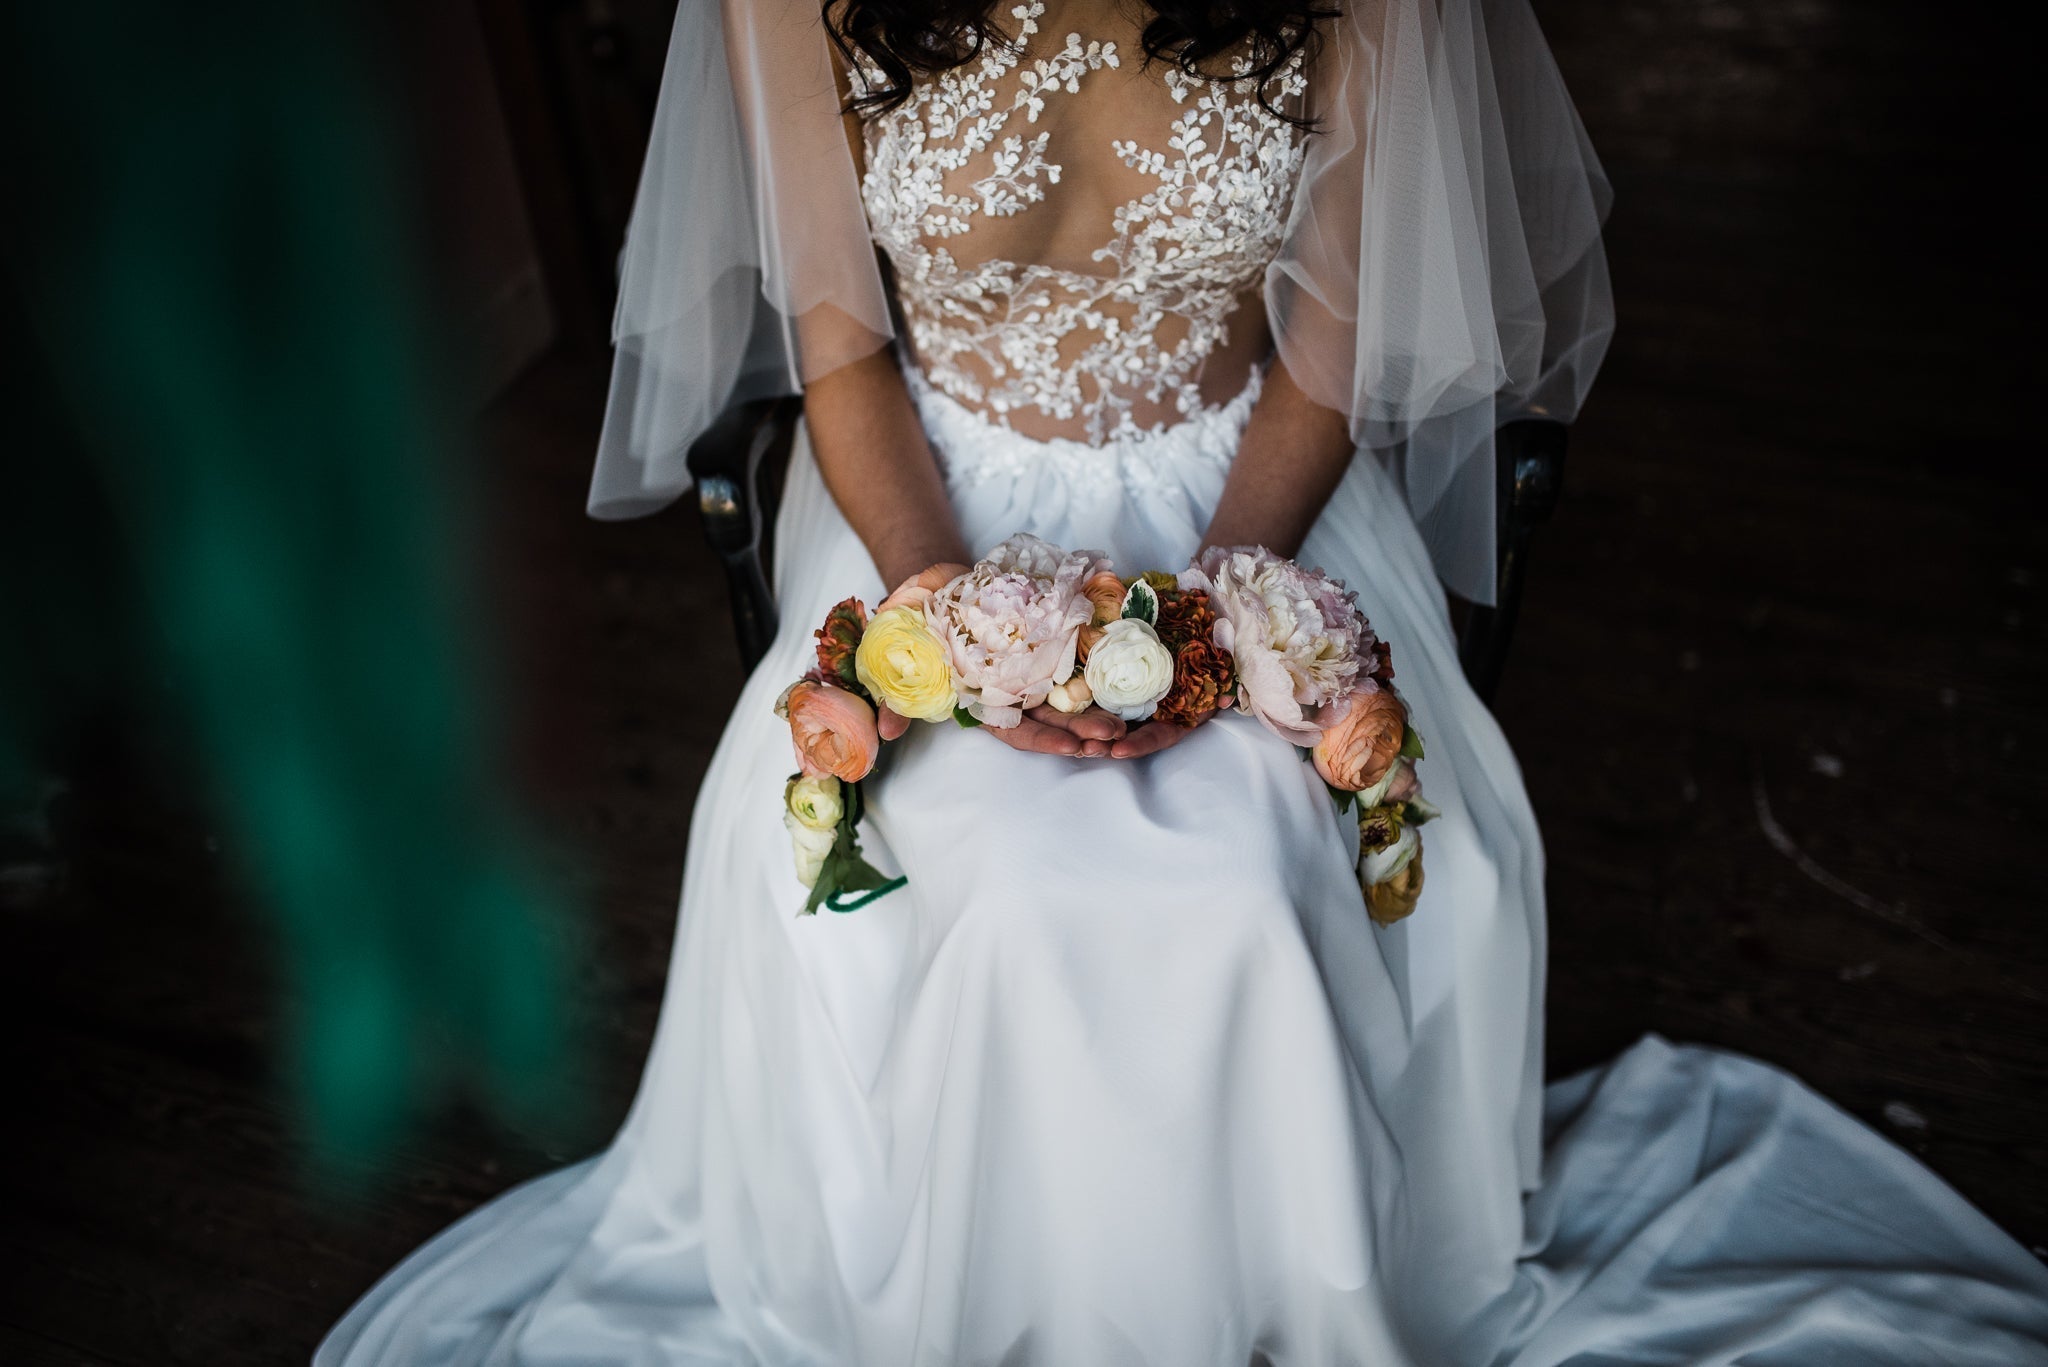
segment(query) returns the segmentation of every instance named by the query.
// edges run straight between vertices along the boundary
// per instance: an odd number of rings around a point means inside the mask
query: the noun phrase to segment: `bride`
[[[683,0],[624,265],[613,392],[592,499],[600,516],[659,508],[683,491],[686,446],[730,400],[802,390],[806,416],[776,537],[783,632],[743,693],[696,806],[669,991],[638,1099],[607,1153],[509,1193],[432,1241],[370,1291],[318,1350],[318,1364],[1314,1365],[2048,1362],[2048,1274],[1930,1173],[1785,1076],[1739,1058],[1647,1040],[1600,1072],[1542,1088],[1543,861],[1511,750],[1458,671],[1443,592],[1491,593],[1494,427],[1512,416],[1577,409],[1612,325],[1599,230],[1607,189],[1524,0],[830,0]],[[1136,568],[1181,566],[1202,547],[1260,543],[1344,578],[1385,640],[1429,751],[1430,872],[1415,914],[1384,930],[1365,916],[1349,844],[1314,771],[1270,731],[1229,712],[1189,729],[1038,709],[1013,730],[915,727],[869,785],[869,853],[909,885],[853,915],[806,916],[779,817],[789,738],[771,708],[830,603],[968,560],[1020,530]]]

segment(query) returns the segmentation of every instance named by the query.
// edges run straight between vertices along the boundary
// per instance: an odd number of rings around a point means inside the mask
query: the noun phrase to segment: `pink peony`
[[[970,570],[939,589],[924,607],[928,624],[947,649],[960,702],[978,721],[1001,728],[1018,725],[1024,710],[1042,704],[1053,686],[1064,682],[1074,673],[1078,630],[1091,621],[1095,607],[1082,588],[1090,576],[1109,569],[1111,563],[1097,552],[1066,552],[1026,533],[1003,542]]]
[[[1215,645],[1231,653],[1237,674],[1239,703],[1293,744],[1312,747],[1320,736],[1319,714],[1350,695],[1362,674],[1370,674],[1377,641],[1343,584],[1259,547],[1211,547],[1180,578],[1181,587],[1207,590],[1218,619],[1214,631]]]

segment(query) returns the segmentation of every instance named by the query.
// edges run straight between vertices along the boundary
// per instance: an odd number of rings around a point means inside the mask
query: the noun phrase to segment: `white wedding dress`
[[[868,851],[909,885],[854,914],[804,917],[779,808],[792,757],[772,700],[807,664],[812,629],[836,599],[884,589],[800,443],[777,533],[781,635],[743,693],[698,801],[667,998],[638,1100],[607,1153],[506,1194],[428,1244],[367,1294],[319,1350],[322,1367],[722,1364],[1041,1367],[1349,1367],[1353,1364],[2048,1364],[2048,1274],[1920,1165],[1779,1072],[1730,1056],[1647,1040],[1599,1073],[1541,1087],[1544,928],[1542,844],[1511,750],[1459,671],[1440,585],[1400,490],[1373,460],[1355,462],[1300,553],[1357,589],[1430,746],[1421,776],[1444,816],[1427,831],[1427,888],[1412,918],[1382,931],[1365,916],[1347,835],[1312,767],[1257,723],[1229,714],[1141,762],[1025,755],[953,726],[915,727],[869,784]],[[1237,89],[1187,90],[1095,43],[1036,33],[1042,3],[1022,6],[1022,49],[953,74],[867,126],[864,198],[909,322],[906,373],[967,538],[980,551],[1018,530],[1112,555],[1125,570],[1183,565],[1200,540],[1258,393],[1257,327],[1232,312],[1274,250],[1304,135]],[[1114,248],[1075,254],[1041,197],[1097,133],[1135,185],[1090,168],[1119,207]],[[1120,126],[1060,103],[1091,82],[1123,82]]]

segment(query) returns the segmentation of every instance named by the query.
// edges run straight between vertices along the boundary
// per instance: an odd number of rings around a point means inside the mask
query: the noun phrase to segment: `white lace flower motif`
[[[1047,56],[1030,57],[1045,0],[1010,6],[1018,37],[986,45],[979,61],[915,83],[906,103],[869,120],[862,192],[875,239],[891,260],[913,348],[935,388],[1006,423],[1010,413],[1032,409],[1063,421],[1078,418],[1091,445],[1139,432],[1131,413],[1139,402],[1168,402],[1183,416],[1201,410],[1201,367],[1229,335],[1227,320],[1278,251],[1306,144],[1301,132],[1259,101],[1299,101],[1307,87],[1299,55],[1261,88],[1240,59],[1233,80],[1200,81],[1170,67],[1163,78],[1179,110],[1160,152],[1128,137],[1110,143],[1116,158],[1157,185],[1112,213],[1112,239],[1092,255],[1109,270],[1099,275],[997,258],[962,267],[940,243],[972,235],[976,221],[1017,217],[1043,204],[1063,173],[1048,131],[1006,132],[1020,110],[1024,126],[1038,125],[1052,100],[1079,96],[1090,73],[1121,66],[1116,44],[1071,34]],[[1159,330],[1176,319],[1178,340],[1162,349]],[[880,82],[880,72],[864,66],[855,79]],[[997,87],[1013,77],[1014,91],[998,100]]]

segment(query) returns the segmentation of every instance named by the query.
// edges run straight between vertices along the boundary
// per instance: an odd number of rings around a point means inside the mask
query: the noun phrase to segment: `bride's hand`
[[[1125,737],[1115,742],[1108,753],[1115,759],[1133,759],[1160,752],[1180,742],[1198,726],[1215,715],[1212,710],[1198,718],[1194,726],[1183,726],[1166,722],[1150,722],[1130,730]]]
[[[1020,751],[1089,758],[1109,757],[1127,732],[1124,722],[1098,708],[1070,716],[1045,705],[1028,711],[1017,726],[1009,728],[984,727],[993,737]],[[878,732],[884,742],[896,740],[908,730],[911,722],[884,706],[877,707]]]
[[[1126,732],[1125,724],[1110,713],[1092,708],[1076,714],[1065,714],[1049,706],[1042,705],[1028,711],[1017,726],[1009,728],[986,728],[995,738],[1020,751],[1089,758],[1108,757]]]

